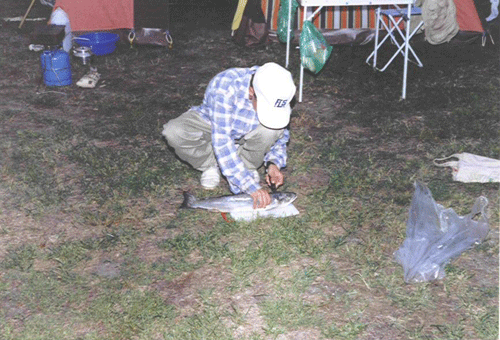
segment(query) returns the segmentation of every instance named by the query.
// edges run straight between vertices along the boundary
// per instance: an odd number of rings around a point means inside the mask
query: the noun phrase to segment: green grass
[[[218,213],[195,210],[178,210],[186,189],[201,197],[228,194],[227,184],[210,193],[199,189],[199,174],[177,158],[161,137],[162,124],[202,101],[204,87],[215,73],[231,66],[248,66],[283,59],[284,46],[275,43],[260,51],[237,48],[223,33],[207,30],[186,31],[177,34],[174,50],[120,46],[116,53],[97,59],[103,86],[87,92],[73,86],[53,90],[39,84],[36,92],[28,65],[39,63],[38,57],[3,39],[0,43],[14,67],[0,66],[10,83],[3,83],[5,103],[0,104],[0,196],[0,339],[114,339],[237,339],[260,340],[293,338],[322,339],[405,339],[494,339],[498,337],[498,241],[499,211],[498,184],[469,184],[452,182],[450,170],[433,166],[432,159],[464,151],[498,159],[498,80],[490,75],[498,60],[496,50],[464,47],[462,52],[480,57],[477,62],[464,58],[444,61],[447,51],[423,50],[425,68],[418,70],[410,67],[412,89],[406,101],[397,101],[400,75],[394,68],[377,74],[353,61],[366,59],[367,47],[352,47],[351,65],[337,46],[328,65],[318,76],[305,75],[305,102],[296,104],[292,121],[284,190],[297,192],[299,216],[282,219],[260,219],[250,222],[225,222]],[[405,284],[401,267],[392,256],[405,239],[405,228],[416,179],[427,183],[436,201],[462,215],[469,213],[476,197],[487,196],[490,233],[485,241],[469,250],[445,267],[446,278],[433,283]],[[74,76],[84,75],[88,68],[74,64]],[[290,68],[298,80],[298,61],[292,57]],[[27,79],[15,72],[26,69]],[[18,31],[6,28],[15,37]]]
[[[221,320],[223,316],[215,307],[209,305],[205,305],[200,313],[190,317],[186,318],[179,323],[174,325],[170,329],[164,330],[162,336],[166,339],[184,339],[188,340],[205,339],[216,339],[227,340],[234,339],[231,334],[230,329],[227,328]]]
[[[32,245],[24,245],[19,248],[15,250],[10,251],[7,255],[2,263],[2,267],[6,269],[16,269],[23,272],[28,271],[32,267],[34,260],[37,256],[37,250],[36,246]]]

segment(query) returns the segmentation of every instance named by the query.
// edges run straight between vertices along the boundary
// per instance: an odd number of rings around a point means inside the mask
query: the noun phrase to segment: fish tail
[[[179,208],[184,209],[192,208],[192,206],[196,200],[196,197],[193,195],[187,192],[183,192],[184,198],[184,200]]]

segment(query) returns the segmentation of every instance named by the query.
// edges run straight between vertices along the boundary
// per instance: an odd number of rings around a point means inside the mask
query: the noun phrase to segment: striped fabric
[[[337,6],[333,7],[323,7],[319,14],[315,18],[314,23],[318,28],[323,29],[361,28],[375,28],[376,18],[376,7],[370,6],[360,6],[354,7]],[[262,0],[262,8],[267,21],[270,25],[270,30],[274,31],[277,30],[278,24],[278,13],[280,5],[280,0]],[[300,5],[297,14],[297,18],[295,21],[295,29],[302,27],[303,17],[303,9]]]

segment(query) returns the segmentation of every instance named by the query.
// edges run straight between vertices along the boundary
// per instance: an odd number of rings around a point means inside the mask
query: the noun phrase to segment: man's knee
[[[273,144],[279,139],[282,137],[283,137],[284,131],[283,129],[279,130],[265,129],[264,136],[265,139],[272,142]]]
[[[162,134],[166,139],[169,144],[171,145],[176,142],[179,138],[179,134],[181,131],[181,127],[178,123],[176,119],[173,119],[164,124]]]
[[[282,128],[281,130],[269,129],[262,126],[261,126],[255,130],[255,134],[252,134],[252,137],[249,137],[254,139],[254,141],[260,144],[267,145],[271,145],[273,144],[279,139],[283,136],[284,131]]]

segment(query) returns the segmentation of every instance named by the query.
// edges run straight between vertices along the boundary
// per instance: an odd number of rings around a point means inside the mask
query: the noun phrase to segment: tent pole
[[[19,26],[19,30],[22,27],[26,19],[34,4],[36,0],[32,0],[32,1],[24,16],[21,21]]]

